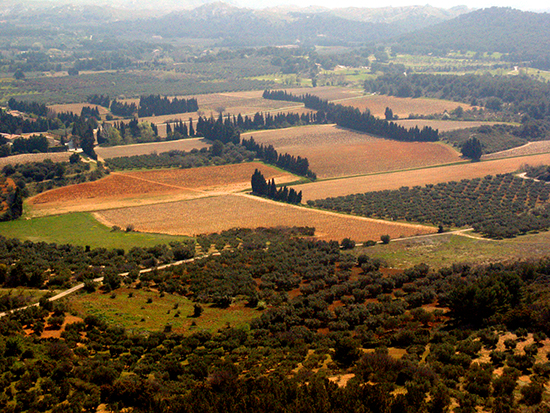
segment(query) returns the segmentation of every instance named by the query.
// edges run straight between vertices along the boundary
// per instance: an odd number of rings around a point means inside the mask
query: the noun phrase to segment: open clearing
[[[539,141],[535,142],[531,142],[525,145],[518,147],[499,152],[483,155],[482,159],[493,159],[509,157],[530,155],[550,152],[550,141]]]
[[[146,248],[161,244],[167,244],[172,241],[183,241],[185,237],[177,237],[161,234],[151,234],[121,231],[114,231],[99,222],[89,213],[72,213],[60,215],[41,217],[29,219],[21,219],[4,222],[0,222],[0,233],[7,238],[16,238],[23,241],[42,242],[62,244],[71,244],[83,246],[87,245],[93,248],[122,248],[128,251],[135,246]]]
[[[339,214],[280,203],[242,194],[231,194],[231,195],[203,198],[187,201],[101,211],[95,215],[107,225],[118,225],[124,227],[131,224],[139,231],[191,236],[206,233],[213,233],[238,227],[247,228],[289,226],[311,226],[316,228],[316,237],[326,240],[341,240],[348,237],[358,241],[379,240],[381,235],[388,234],[393,238],[436,232],[434,227],[389,222]]]
[[[199,318],[190,317],[193,313],[195,303],[188,298],[170,294],[161,297],[158,292],[148,291],[140,289],[119,288],[114,292],[115,296],[99,292],[95,292],[91,294],[81,294],[70,298],[71,306],[80,316],[95,315],[112,323],[123,327],[130,331],[156,331],[161,330],[167,325],[172,325],[172,332],[183,333],[190,333],[203,330],[214,332],[228,325],[235,327],[241,327],[262,314],[259,311],[245,306],[244,303],[237,303],[224,310],[210,305],[203,305],[204,311]],[[151,303],[146,302],[151,299]],[[196,322],[196,326],[191,325]]]
[[[96,105],[101,116],[105,115],[110,112],[107,108],[97,105],[89,103],[73,103],[71,104],[61,104],[48,106],[48,108],[58,113],[67,112],[72,112],[78,115],[80,115],[83,107],[90,107],[95,109]]]
[[[202,138],[192,138],[173,141],[147,143],[141,144],[115,146],[113,147],[96,147],[95,151],[100,158],[107,159],[125,156],[132,156],[166,152],[173,150],[189,151],[193,149],[202,149],[210,146],[209,142]]]
[[[413,119],[396,120],[395,122],[398,124],[407,128],[411,128],[416,126],[421,129],[427,126],[440,131],[438,132],[446,132],[455,130],[462,129],[477,127],[484,125],[488,125],[491,126],[497,124],[502,124],[502,122],[494,122],[472,121],[464,121],[442,120],[435,120]]]
[[[439,113],[446,111],[450,112],[460,106],[465,110],[469,110],[473,107],[464,103],[443,100],[424,98],[401,98],[392,96],[380,95],[368,95],[361,98],[340,101],[339,103],[343,105],[355,107],[362,111],[369,109],[372,115],[383,118],[386,107],[392,109],[393,113],[401,118],[407,118],[410,114],[423,115],[427,115]]]
[[[542,232],[537,234],[530,234],[512,239],[498,240],[476,239],[458,235],[445,234],[436,236],[411,239],[398,242],[393,242],[387,245],[377,245],[366,248],[360,248],[355,251],[358,255],[365,253],[374,258],[381,258],[387,261],[390,267],[399,268],[409,268],[420,263],[429,263],[430,267],[438,268],[450,266],[455,263],[467,263],[473,265],[480,265],[499,262],[510,262],[519,260],[540,259],[548,256],[548,247],[550,240],[550,232]]]
[[[406,142],[377,138],[367,134],[357,132],[331,125],[312,125],[308,126],[278,130],[259,131],[243,134],[242,138],[253,136],[256,141],[267,145],[271,144],[280,152],[308,158],[312,170],[321,178],[328,178],[363,174],[451,163],[460,161],[460,154],[451,147],[442,143],[416,142]]]
[[[550,163],[550,154],[536,155],[460,164],[413,170],[363,176],[323,181],[293,186],[295,190],[303,192],[303,201],[321,199],[373,191],[398,189],[403,186],[410,186],[432,184],[451,181],[458,181],[462,179],[470,179],[503,173],[508,173],[516,171],[524,164],[537,165]]]
[[[295,180],[293,175],[259,163],[245,163],[233,165],[215,166],[185,169],[172,169],[117,173],[113,173],[101,180],[63,187],[48,191],[29,199],[28,204],[31,209],[30,215],[35,216],[81,211],[93,211],[103,209],[188,199],[244,190],[250,187],[250,179],[255,169],[260,169],[267,179],[275,178],[277,182],[283,183]]]
[[[25,164],[35,162],[41,162],[48,159],[52,160],[54,162],[63,162],[68,161],[70,156],[71,156],[72,152],[61,152],[57,153],[42,153],[24,154],[16,155],[0,158],[0,168],[8,164]]]

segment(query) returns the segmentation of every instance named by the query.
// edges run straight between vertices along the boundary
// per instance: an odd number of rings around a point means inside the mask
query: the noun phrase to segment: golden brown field
[[[462,129],[477,127],[484,125],[493,125],[502,122],[465,121],[439,120],[408,119],[398,120],[397,119],[396,123],[407,128],[411,128],[416,126],[422,129],[424,127],[428,126],[434,129],[438,129],[440,132],[444,132]]]
[[[466,110],[473,108],[470,105],[451,101],[423,98],[400,98],[392,96],[380,95],[368,95],[361,98],[340,101],[339,103],[343,105],[356,107],[362,111],[368,108],[374,116],[383,117],[386,107],[392,108],[393,114],[406,119],[410,114],[425,115],[438,113],[442,113],[446,110],[451,111],[461,106]]]
[[[57,113],[66,112],[72,112],[78,115],[80,115],[82,108],[87,106],[93,108],[97,106],[100,114],[102,116],[108,113],[108,109],[101,106],[88,103],[74,103],[70,104],[61,104],[48,106],[48,108],[53,110]]]
[[[58,153],[39,153],[27,154],[15,155],[7,157],[0,158],[0,168],[8,164],[23,164],[35,162],[41,162],[47,159],[49,159],[55,162],[61,162],[68,161],[70,156],[71,156],[72,152],[60,152]]]
[[[321,87],[309,88],[284,88],[286,91],[295,95],[309,94],[317,96],[322,99],[331,101],[335,101],[343,99],[347,99],[357,97],[363,95],[363,91],[359,89],[353,89],[345,87],[331,86],[319,86]]]
[[[290,182],[296,178],[292,175],[258,163],[242,163],[244,164],[204,167],[187,169],[173,169],[118,173],[112,173],[108,176],[100,180],[54,189],[43,193],[29,199],[28,203],[31,207],[33,215],[46,215],[77,211],[89,211],[133,205],[140,205],[201,197],[244,190],[250,187],[250,178],[256,168],[261,170],[266,179],[275,178],[277,183]]]
[[[232,194],[223,196],[203,198],[187,201],[110,210],[97,212],[95,216],[102,222],[110,226],[115,225],[122,227],[133,225],[138,231],[186,235],[192,235],[217,232],[237,227],[249,228],[287,226],[312,226],[316,228],[316,236],[321,239],[330,240],[339,240],[348,237],[358,241],[379,240],[381,235],[387,234],[394,238],[436,232],[435,228],[423,226],[388,222],[343,215],[280,203],[242,194]]]
[[[194,138],[190,139],[184,139],[175,141],[157,142],[129,145],[124,145],[112,147],[96,147],[95,151],[100,158],[106,159],[125,156],[131,156],[166,152],[173,150],[189,151],[193,149],[200,149],[210,147],[210,144],[205,140],[201,138]]]
[[[524,164],[538,165],[550,163],[550,153],[544,154],[461,164],[406,171],[402,171],[317,182],[293,186],[297,191],[303,191],[303,201],[319,199],[373,191],[398,189],[403,186],[425,185],[464,179],[469,179],[502,173],[508,173],[516,171]]]
[[[260,143],[273,145],[279,152],[285,152],[297,156],[307,157],[310,163],[310,168],[321,178],[328,178],[404,169],[456,162],[460,161],[459,153],[449,146],[442,143],[410,142],[402,142],[378,138],[332,125],[312,125],[303,127],[278,130],[259,131],[243,134],[242,138],[253,136],[256,141]]]

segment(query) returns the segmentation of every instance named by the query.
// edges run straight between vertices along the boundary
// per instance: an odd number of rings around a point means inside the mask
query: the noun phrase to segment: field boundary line
[[[111,174],[122,176],[129,178],[146,182],[162,186],[179,189],[184,190],[186,190],[194,192],[204,193],[206,192],[198,189],[194,189],[177,185],[168,184],[157,181],[152,180],[136,176],[128,175],[130,174],[125,174],[118,172],[112,172]]]
[[[360,221],[380,223],[396,226],[403,226],[420,229],[433,228],[432,226],[397,222],[378,219],[345,214],[297,205],[272,200],[245,193],[234,193],[227,196],[238,196],[247,198],[262,202],[289,208],[297,209],[303,211],[308,211],[320,214],[352,219]]]

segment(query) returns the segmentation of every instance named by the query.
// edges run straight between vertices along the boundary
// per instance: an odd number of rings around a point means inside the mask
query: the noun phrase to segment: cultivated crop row
[[[508,174],[431,185],[410,187],[403,187],[398,190],[390,190],[366,193],[307,202],[314,206],[364,216],[395,220],[401,220],[457,227],[472,226],[477,230],[490,237],[508,237],[550,227],[550,209],[548,205],[550,186],[531,180],[525,180]]]

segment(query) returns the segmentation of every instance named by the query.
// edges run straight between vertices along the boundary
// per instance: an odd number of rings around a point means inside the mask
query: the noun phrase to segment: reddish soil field
[[[171,150],[176,150],[189,151],[193,149],[200,149],[211,145],[205,140],[201,138],[195,138],[193,139],[186,139],[174,141],[148,143],[131,145],[125,145],[110,147],[98,147],[94,150],[100,158],[106,159],[125,156],[131,156],[149,154],[156,152],[158,153],[167,152]]]
[[[41,215],[77,211],[89,211],[133,205],[139,205],[208,196],[221,193],[226,193],[243,190],[250,187],[250,178],[256,168],[260,169],[267,179],[275,178],[280,183],[289,182],[295,179],[292,175],[258,163],[243,163],[245,164],[206,167],[186,169],[175,169],[119,173],[113,173],[101,180],[64,187],[45,192],[29,199],[28,203],[32,208],[33,215]]]
[[[101,211],[95,214],[98,219],[109,226],[116,225],[123,227],[131,224],[139,231],[171,234],[192,235],[217,232],[237,227],[253,228],[260,227],[295,226],[312,226],[316,228],[316,236],[321,239],[330,240],[340,240],[347,237],[360,241],[372,239],[377,241],[381,235],[388,234],[393,238],[436,232],[435,228],[417,225],[405,224],[355,217],[280,203],[242,194],[233,194],[222,196],[203,198],[187,201]]]
[[[256,141],[260,143],[273,145],[279,152],[285,152],[297,156],[308,157],[311,169],[321,178],[327,178],[358,175],[377,172],[405,169],[456,162],[460,161],[459,153],[454,149],[442,143],[410,142],[402,142],[378,138],[332,125],[313,125],[281,130],[258,131],[241,135],[245,137],[253,136]]]
[[[293,186],[297,190],[303,192],[303,201],[312,200],[387,189],[391,190],[406,186],[424,185],[452,181],[458,181],[462,179],[470,179],[503,173],[508,173],[516,171],[524,164],[537,165],[550,163],[550,153],[537,155],[494,160],[482,162],[468,163],[422,169],[371,175],[319,182]]]
[[[383,95],[370,95],[357,99],[351,99],[339,102],[340,104],[355,107],[363,111],[368,108],[374,116],[383,117],[387,106],[392,109],[393,113],[402,118],[407,118],[410,114],[425,115],[439,113],[443,113],[445,110],[449,112],[461,105],[466,111],[472,108],[470,105],[451,101],[440,100],[436,99],[420,98],[415,99],[411,98],[401,98]]]

